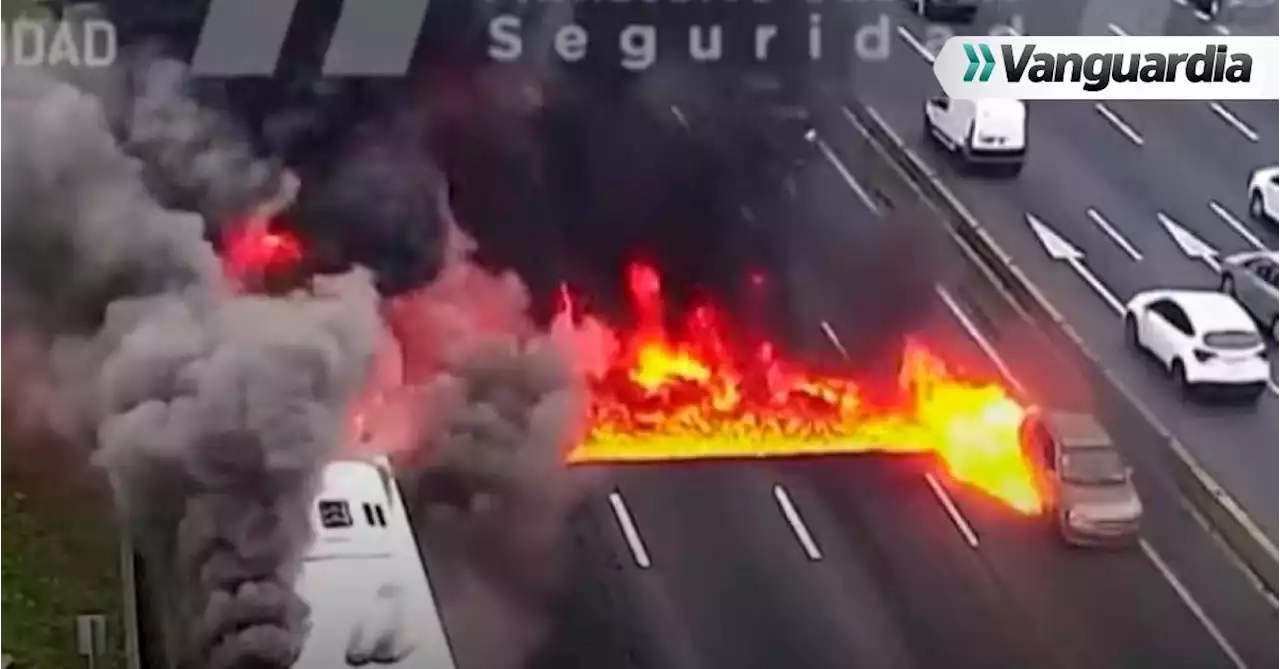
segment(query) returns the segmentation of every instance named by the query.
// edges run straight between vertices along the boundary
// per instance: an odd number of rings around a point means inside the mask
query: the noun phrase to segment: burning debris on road
[[[922,342],[908,340],[899,379],[853,379],[815,374],[788,360],[769,341],[743,342],[731,335],[736,330],[712,304],[690,311],[680,333],[667,329],[660,276],[648,265],[633,264],[628,281],[638,322],[633,330],[617,331],[576,312],[567,289],[560,322],[586,319],[592,339],[578,339],[595,356],[589,434],[569,455],[577,463],[837,455],[872,452],[935,453],[952,477],[997,498],[1022,513],[1037,513],[1042,505],[1019,437],[1025,410],[998,384],[966,381],[951,373],[944,359]],[[891,386],[872,394],[873,385]]]
[[[392,453],[441,548],[433,572],[452,643],[486,669],[516,668],[547,625],[542,603],[564,514],[581,492],[566,471],[573,463],[860,452],[871,449],[936,452],[953,475],[1027,511],[1035,506],[1014,448],[1021,409],[998,386],[961,381],[923,344],[909,344],[901,384],[871,397],[872,383],[810,374],[768,344],[743,350],[720,309],[691,307],[685,333],[671,329],[664,299],[683,303],[717,275],[733,272],[708,260],[728,257],[724,194],[702,195],[718,166],[653,141],[647,130],[662,125],[633,107],[626,122],[647,132],[618,132],[618,116],[582,106],[530,120],[527,109],[493,111],[479,72],[462,65],[441,77],[384,82],[323,80],[302,66],[261,81],[189,81],[180,57],[205,2],[108,1],[124,38],[121,68],[93,72],[6,69],[4,80],[4,272],[6,368],[12,336],[41,343],[39,370],[52,387],[45,409],[109,473],[121,508],[145,552],[168,569],[182,658],[193,668],[288,668],[305,638],[307,607],[291,588],[309,539],[308,512],[319,472],[334,456]],[[572,252],[606,284],[638,247],[654,253],[656,267],[631,266],[629,286],[638,326],[624,331],[582,313],[570,292],[547,330],[529,314],[550,297],[525,282],[552,287],[569,274],[559,255]],[[483,270],[470,234],[522,274]],[[380,436],[366,441],[349,439],[352,413]],[[302,30],[303,59],[319,38]],[[657,271],[678,285],[662,287]]]

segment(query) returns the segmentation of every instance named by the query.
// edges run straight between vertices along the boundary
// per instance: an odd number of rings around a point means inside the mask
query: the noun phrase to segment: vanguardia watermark
[[[933,70],[947,95],[961,99],[998,98],[1072,100],[1076,99],[1275,100],[1280,94],[1280,55],[1273,37],[1123,37],[1003,37],[993,38],[955,37],[947,41],[935,60]]]

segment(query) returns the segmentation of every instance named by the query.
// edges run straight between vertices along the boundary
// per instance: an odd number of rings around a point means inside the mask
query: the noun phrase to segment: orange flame
[[[574,463],[771,457],[868,453],[935,453],[954,479],[976,487],[1026,514],[1038,513],[1042,504],[1020,441],[1020,427],[1027,411],[998,384],[966,382],[957,378],[937,354],[919,341],[907,341],[893,402],[869,402],[865,387],[850,379],[814,374],[780,357],[772,343],[762,342],[746,355],[737,354],[727,335],[730,330],[711,306],[696,307],[689,315],[680,337],[672,337],[665,326],[660,276],[652,267],[636,263],[629,268],[629,287],[639,324],[617,338],[619,347],[610,370],[594,379],[589,433],[568,457]],[[565,288],[560,299],[561,314],[574,317],[572,295]]]

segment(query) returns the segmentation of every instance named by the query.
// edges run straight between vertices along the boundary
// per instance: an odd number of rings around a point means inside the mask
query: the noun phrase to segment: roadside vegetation
[[[47,16],[47,11],[44,6],[46,4],[40,0],[3,0],[0,4],[0,13],[5,21],[8,21],[26,17],[37,18]]]
[[[14,428],[16,416],[6,409],[0,423],[0,446],[3,450],[2,516],[2,580],[1,585],[3,653],[6,665],[15,669],[73,669],[90,665],[78,652],[76,641],[76,615],[101,614],[106,617],[108,654],[95,665],[97,669],[124,668],[122,609],[118,534],[104,482],[83,456],[64,444],[32,438],[30,430]],[[26,17],[37,18],[48,16],[40,0],[2,0],[0,14],[6,22]]]
[[[0,494],[3,509],[0,594],[3,654],[11,669],[73,669],[90,666],[77,650],[76,617],[83,614],[101,614],[106,620],[106,656],[98,660],[94,669],[121,669],[125,666],[119,536],[108,491],[101,473],[89,463],[86,454],[34,427],[13,404],[21,402],[22,393],[14,393],[12,368],[22,363],[5,355],[6,376],[11,382],[0,419],[0,446],[3,458]]]

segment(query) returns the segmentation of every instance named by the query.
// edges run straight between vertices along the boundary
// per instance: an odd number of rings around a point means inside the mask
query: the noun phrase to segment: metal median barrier
[[[1166,463],[1182,493],[1237,556],[1273,595],[1278,592],[1277,580],[1280,570],[1276,547],[1243,511],[1238,503],[1206,473],[1182,444],[1164,429],[1149,408],[1111,373],[1064,318],[941,180],[939,175],[930,167],[875,113],[859,105],[849,105],[848,109],[869,132],[871,136],[933,202],[942,219],[959,238],[967,244],[1024,315],[1033,321],[1055,344],[1061,354],[1075,358],[1078,367],[1106,382],[1096,385],[1102,392],[1112,395],[1106,401],[1133,407],[1155,439],[1168,445]]]

